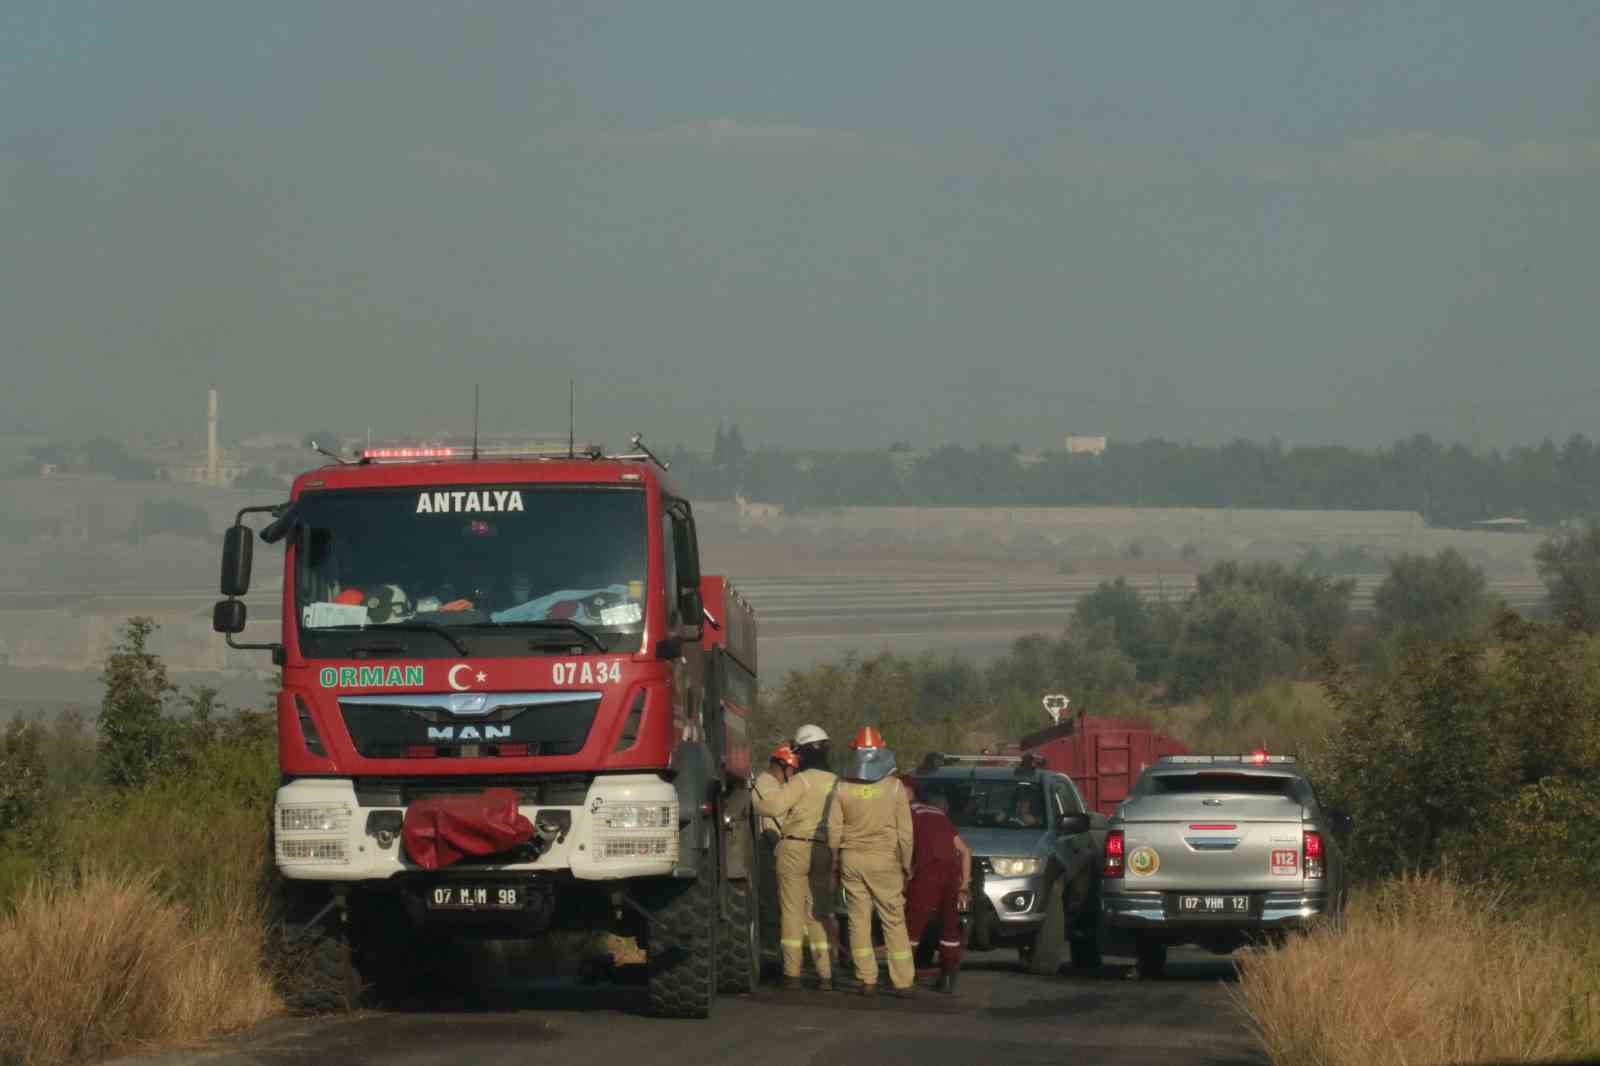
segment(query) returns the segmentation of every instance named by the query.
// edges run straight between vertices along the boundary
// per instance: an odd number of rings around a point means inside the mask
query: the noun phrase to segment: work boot
[[[875,997],[877,993],[876,984],[862,984],[859,989],[859,994],[865,997]]]
[[[819,977],[818,984],[818,991],[823,992],[829,992],[833,991],[834,987],[831,977]]]
[[[910,999],[915,997],[915,989],[911,986],[903,987],[891,987],[889,994],[894,997],[901,999]]]
[[[956,986],[957,971],[951,971],[943,974],[938,978],[937,987],[938,991],[945,994],[954,994]]]
[[[783,988],[787,991],[795,991],[800,990],[804,987],[800,976],[793,976],[785,975],[783,978]]]

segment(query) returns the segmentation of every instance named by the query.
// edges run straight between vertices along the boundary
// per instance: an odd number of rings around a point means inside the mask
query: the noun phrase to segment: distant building
[[[1070,454],[1101,455],[1106,450],[1108,443],[1108,437],[1103,435],[1096,436],[1086,435],[1068,434],[1065,439],[1066,451]]]

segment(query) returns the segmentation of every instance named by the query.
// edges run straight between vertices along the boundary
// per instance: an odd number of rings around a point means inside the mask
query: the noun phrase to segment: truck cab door
[[[679,653],[672,661],[673,714],[677,743],[704,743],[709,725],[704,719],[705,659],[700,641],[703,609],[700,599],[700,572],[696,540],[688,505],[682,501],[667,499],[661,518],[668,636],[679,644]]]

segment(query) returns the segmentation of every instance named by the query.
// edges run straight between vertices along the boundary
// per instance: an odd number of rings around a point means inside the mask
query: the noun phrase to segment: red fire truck
[[[281,786],[274,801],[273,848],[295,929],[348,1001],[403,992],[441,941],[459,937],[536,938],[555,929],[605,930],[636,937],[648,954],[650,1004],[659,1015],[707,1017],[715,994],[748,991],[758,979],[761,955],[746,721],[756,701],[756,620],[750,605],[722,578],[701,575],[693,512],[654,455],[635,438],[633,453],[501,454],[443,447],[374,449],[301,475],[284,505],[244,508],[226,534],[214,626],[233,646],[269,650],[283,677],[277,707]],[[250,514],[263,514],[261,540],[285,545],[281,638],[271,644],[241,644],[254,538]]]

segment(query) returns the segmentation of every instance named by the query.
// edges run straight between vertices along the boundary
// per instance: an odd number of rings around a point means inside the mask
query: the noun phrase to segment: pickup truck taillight
[[[1304,877],[1308,879],[1321,879],[1325,876],[1323,842],[1321,834],[1317,831],[1305,830],[1303,834],[1303,867]]]
[[[1102,878],[1122,878],[1124,873],[1124,861],[1125,839],[1123,830],[1109,830],[1105,840],[1102,873]]]

